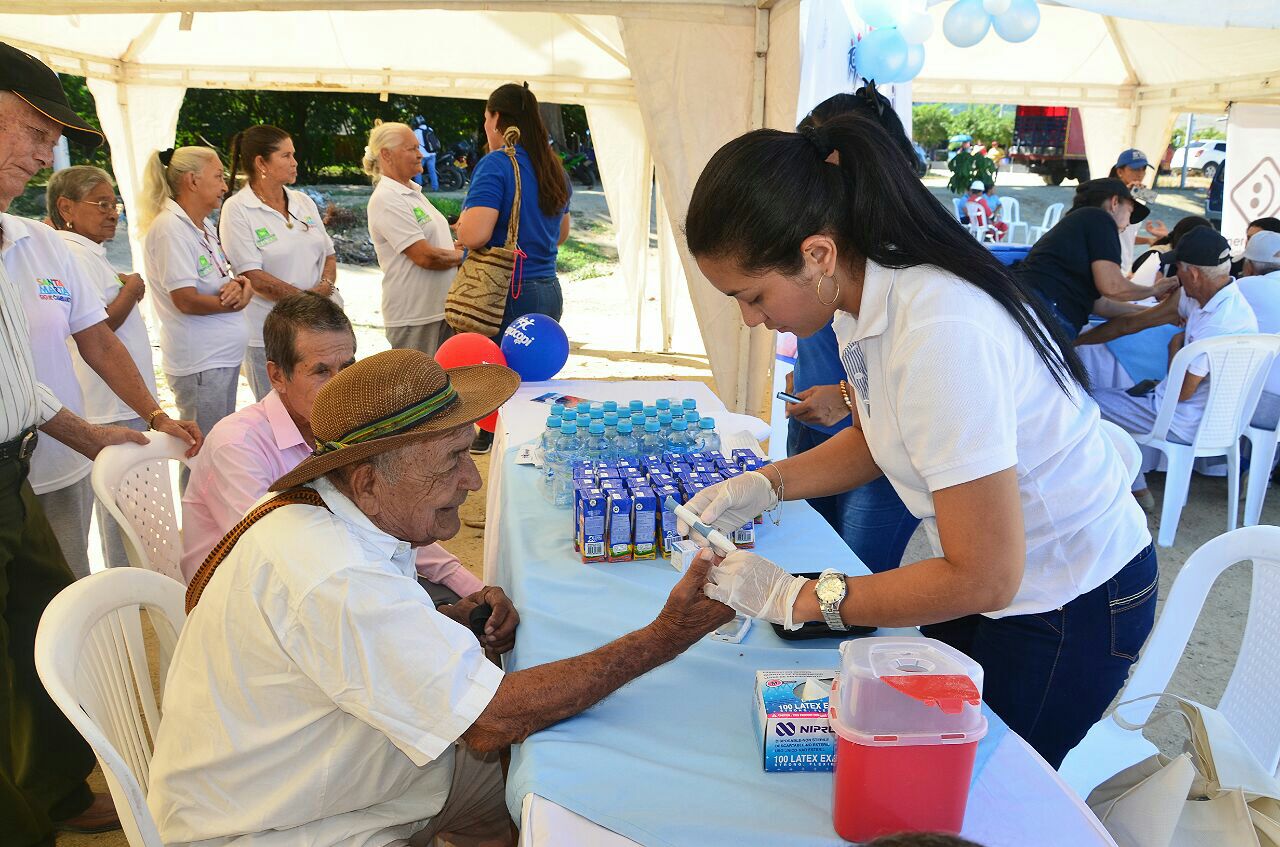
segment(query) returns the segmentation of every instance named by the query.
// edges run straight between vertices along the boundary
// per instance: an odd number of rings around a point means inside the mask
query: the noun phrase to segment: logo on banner
[[[269,229],[265,227],[255,229],[255,234],[257,246],[261,247],[272,243],[277,240],[277,236],[271,233]]]
[[[39,299],[59,302],[70,303],[72,298],[66,285],[60,279],[42,278],[37,278],[38,292]]]
[[[1245,221],[1252,220],[1262,217],[1275,216],[1280,210],[1280,166],[1270,157],[1265,157],[1259,161],[1249,173],[1235,185],[1230,194],[1231,201],[1236,210]]]

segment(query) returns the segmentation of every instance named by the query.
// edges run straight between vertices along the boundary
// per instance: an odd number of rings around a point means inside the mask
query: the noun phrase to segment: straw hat
[[[433,358],[417,350],[397,349],[386,351],[357,362],[339,373],[319,391],[313,405],[312,426],[317,445],[311,456],[272,485],[270,491],[281,491],[311,481],[333,470],[479,420],[492,413],[511,397],[521,381],[515,372],[501,365],[478,365],[443,370]]]

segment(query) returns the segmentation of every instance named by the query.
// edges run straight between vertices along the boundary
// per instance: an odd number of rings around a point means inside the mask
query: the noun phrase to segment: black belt
[[[34,453],[38,439],[38,432],[34,426],[24,431],[20,436],[10,441],[0,444],[0,461],[14,460],[25,461]]]

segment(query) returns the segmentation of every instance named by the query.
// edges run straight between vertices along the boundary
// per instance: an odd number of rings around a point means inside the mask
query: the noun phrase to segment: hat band
[[[398,434],[407,430],[430,418],[448,406],[457,399],[458,394],[447,379],[442,389],[418,403],[350,431],[336,440],[318,443],[312,455],[319,456],[334,452],[346,447]]]

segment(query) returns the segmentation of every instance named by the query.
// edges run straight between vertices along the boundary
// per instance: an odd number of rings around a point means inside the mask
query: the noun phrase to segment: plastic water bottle
[[[630,413],[643,412],[644,408],[644,404],[643,401],[637,400],[632,400],[628,402],[628,409]]]
[[[672,421],[671,430],[667,439],[667,452],[678,455],[684,455],[697,450],[697,444],[688,431],[688,423],[682,418]]]
[[[589,412],[589,418],[591,422],[599,421],[603,422],[604,416],[604,412],[603,408],[597,408],[593,407]]]
[[[565,409],[562,413],[562,422],[571,422],[576,423],[577,417],[577,411],[574,409]]]
[[[563,403],[556,403],[552,405],[551,414],[552,415],[563,418],[566,407]]]
[[[666,449],[666,439],[661,431],[661,425],[656,417],[647,417],[644,426],[644,432],[640,439],[641,455],[661,455]]]
[[[583,440],[582,457],[597,463],[607,461],[610,446],[605,437],[605,426],[602,420],[594,420],[590,423],[587,437]]]
[[[672,430],[673,417],[671,411],[659,409],[657,416],[661,431],[665,437],[669,437]]]
[[[611,401],[604,401],[602,405],[604,412],[609,413],[611,412],[616,413],[618,412],[618,402],[610,400]]]
[[[579,416],[584,417],[588,417],[591,409],[591,403],[588,401],[579,401],[576,406],[576,410]]]
[[[617,437],[617,428],[619,421],[619,415],[617,411],[604,411],[604,418],[605,438],[611,442]]]
[[[653,405],[648,405],[644,407],[644,415],[647,421],[648,419],[652,419],[656,420],[658,411],[657,407]]]
[[[715,429],[715,420],[710,417],[702,417],[699,421],[699,433],[697,444],[699,452],[716,453],[721,452],[721,440]]]
[[[556,438],[559,434],[562,418],[551,414],[546,420],[546,427],[540,438],[540,446],[544,452],[544,456],[552,447]]]
[[[681,408],[687,412],[690,411],[696,411],[697,407],[696,399],[690,398],[685,398],[680,401]]]
[[[636,433],[642,433],[646,419],[642,411],[630,413],[630,422],[632,423],[633,429]]]
[[[656,400],[654,404],[659,412],[671,410],[671,401],[667,398],[661,398]]]
[[[560,436],[556,443],[554,451],[552,490],[554,505],[558,508],[571,508],[573,503],[573,465],[582,455],[583,447],[582,440],[578,435],[577,425],[570,423],[562,423]]]
[[[638,440],[633,435],[633,425],[629,419],[621,419],[617,425],[617,433],[612,442],[610,461],[625,459],[633,462],[638,460],[641,454]]]
[[[696,430],[701,416],[696,410],[688,410],[683,413],[683,418],[687,423],[691,432]]]

